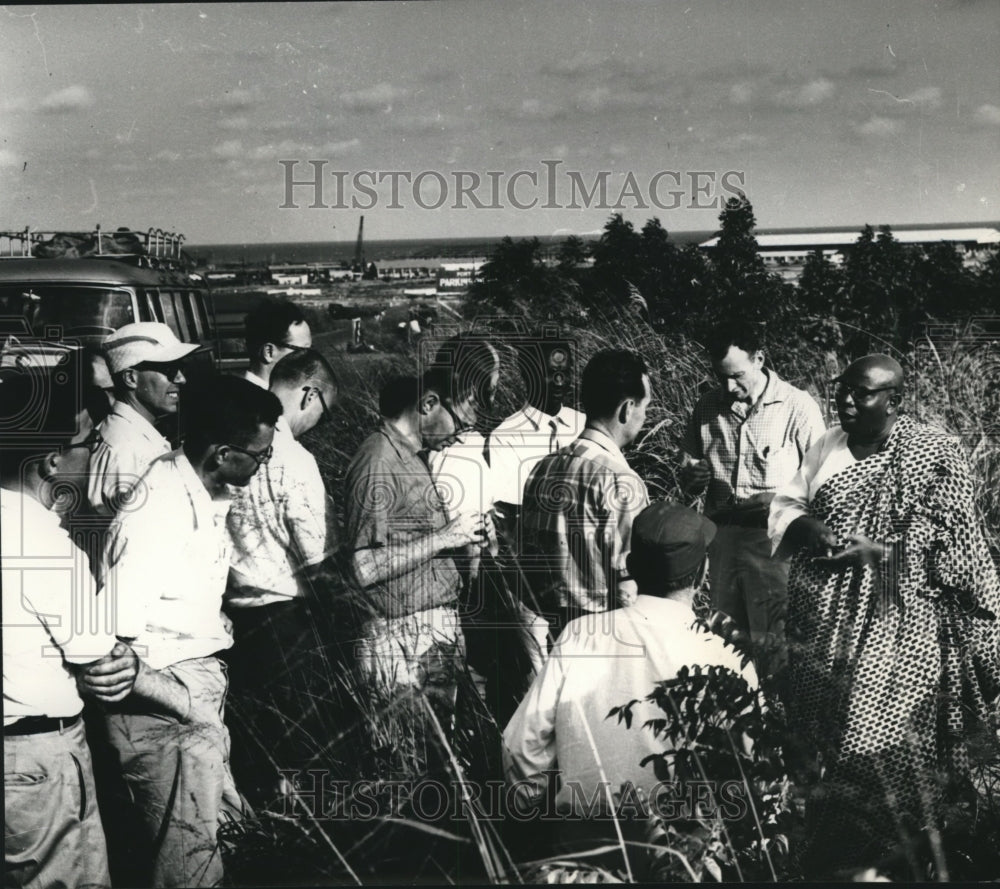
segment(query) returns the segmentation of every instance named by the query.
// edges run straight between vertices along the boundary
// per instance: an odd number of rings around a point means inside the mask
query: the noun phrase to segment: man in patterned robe
[[[789,639],[792,670],[790,706],[797,731],[820,750],[825,772],[808,805],[804,866],[808,877],[867,867],[914,843],[922,830],[940,828],[944,784],[968,775],[967,739],[977,725],[987,722],[1000,688],[1000,633],[995,615],[1000,611],[1000,582],[976,514],[970,464],[952,437],[901,414],[903,369],[889,356],[875,355],[856,360],[834,383],[841,428],[829,430],[808,453],[798,474],[772,501],[769,532],[775,548],[793,552],[789,584]]]

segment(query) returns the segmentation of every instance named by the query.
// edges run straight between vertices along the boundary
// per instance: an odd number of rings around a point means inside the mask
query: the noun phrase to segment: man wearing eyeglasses
[[[840,869],[861,871],[890,854],[912,855],[927,824],[943,823],[944,787],[964,787],[969,778],[967,741],[990,724],[1000,686],[1000,582],[975,504],[975,479],[957,438],[902,413],[904,376],[900,364],[887,355],[869,355],[854,362],[834,381],[839,427],[828,431],[808,453],[798,474],[773,498],[769,531],[776,550],[792,553],[789,581],[789,634],[792,666],[789,708],[796,732],[823,755],[824,775],[807,807],[804,865],[807,879],[825,879]]]
[[[298,669],[320,644],[309,608],[316,603],[309,570],[322,562],[336,546],[325,488],[315,457],[299,443],[299,438],[329,418],[329,409],[339,394],[336,375],[327,360],[314,349],[293,350],[275,364],[268,387],[283,407],[275,426],[273,453],[245,488],[234,488],[232,505],[226,521],[233,550],[225,609],[233,620],[235,645],[227,654],[235,711],[233,768],[241,788],[265,802],[273,798],[278,778],[274,763],[285,769],[299,768],[310,751],[308,727],[281,716],[306,687],[308,671]],[[251,754],[263,744],[268,748],[265,756]]]
[[[447,368],[436,367],[421,376],[390,379],[380,394],[381,426],[363,442],[348,468],[345,480],[345,547],[357,590],[359,671],[375,696],[391,697],[403,690],[426,689],[446,725],[450,723],[454,710],[458,671],[465,657],[456,604],[461,584],[452,551],[470,544],[486,545],[491,532],[482,516],[463,513],[451,519],[428,468],[427,451],[444,449],[476,424],[476,405],[473,390]]]
[[[772,368],[766,367],[762,339],[750,324],[725,324],[714,330],[706,345],[719,386],[703,394],[693,410],[682,446],[685,464],[681,476],[682,485],[691,497],[705,493],[704,513],[716,523],[718,531],[709,551],[709,579],[713,607],[730,618],[741,631],[748,633],[758,658],[757,667],[762,674],[782,666],[784,659],[784,623],[787,600],[787,559],[772,559],[767,532],[768,508],[776,490],[793,478],[809,448],[826,430],[818,403],[806,392],[782,380]]]
[[[182,343],[167,325],[157,322],[138,322],[126,325],[105,339],[103,349],[113,382],[115,401],[110,414],[100,425],[101,441],[91,460],[88,499],[93,509],[102,515],[111,516],[130,503],[134,487],[154,459],[171,452],[171,444],[153,425],[164,416],[177,413],[181,390],[186,382],[182,367],[184,359],[200,348],[197,344]]]
[[[271,373],[278,361],[290,353],[310,348],[312,344],[311,330],[300,307],[288,300],[268,299],[263,300],[248,313],[245,319],[245,341],[250,364],[243,377],[264,389],[268,388]]]
[[[134,702],[108,707],[105,721],[150,851],[148,884],[156,886],[217,886],[223,881],[222,860],[215,833],[223,822],[242,817],[246,808],[229,768],[229,735],[223,719],[228,681],[219,653],[232,646],[231,630],[221,611],[229,571],[231,547],[226,527],[231,488],[245,486],[273,454],[272,441],[281,406],[275,395],[232,375],[213,377],[188,394],[185,402],[186,434],[181,448],[153,462],[142,481],[144,498],[134,509],[120,511],[112,525],[105,553],[102,593],[117,616],[117,635],[129,642],[140,659],[140,673],[154,672],[175,691],[170,704],[153,707]]]

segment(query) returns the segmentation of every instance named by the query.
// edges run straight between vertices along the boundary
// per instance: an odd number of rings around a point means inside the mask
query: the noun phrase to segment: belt
[[[733,509],[723,510],[711,516],[711,520],[717,525],[756,528],[767,528],[769,510],[765,509],[747,509],[743,510]]]
[[[59,718],[36,716],[23,717],[12,724],[4,727],[4,736],[11,736],[32,735],[65,730],[74,726],[79,722],[81,717],[78,713],[76,716]]]

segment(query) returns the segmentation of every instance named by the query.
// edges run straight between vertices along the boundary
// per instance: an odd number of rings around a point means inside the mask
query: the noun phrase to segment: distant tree
[[[480,279],[469,289],[466,311],[472,318],[485,312],[527,316],[540,320],[555,320],[567,323],[585,323],[586,311],[581,298],[581,288],[576,281],[555,269],[548,268],[543,261],[541,244],[537,238],[514,241],[509,237],[504,237],[480,271]]]
[[[628,305],[634,278],[641,276],[643,266],[642,259],[642,238],[635,230],[631,222],[625,220],[621,214],[614,214],[605,225],[603,233],[591,250],[594,258],[593,277],[597,291],[603,293],[613,306],[622,307]]]
[[[561,270],[570,272],[586,261],[588,254],[587,245],[581,238],[575,235],[570,235],[560,246],[558,253],[558,266]]]
[[[363,280],[378,280],[378,271],[374,262],[369,264],[363,275]]]
[[[768,273],[759,252],[759,246],[754,232],[756,221],[752,206],[746,195],[741,193],[738,197],[729,198],[719,217],[720,233],[717,244],[710,255],[714,270],[716,291],[714,310],[720,316],[744,319],[769,326],[777,326],[786,321],[790,313],[789,290],[783,286],[779,277]]]

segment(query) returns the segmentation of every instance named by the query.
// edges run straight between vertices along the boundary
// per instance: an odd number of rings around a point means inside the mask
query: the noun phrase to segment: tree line
[[[585,325],[594,312],[637,311],[658,331],[683,334],[697,341],[720,319],[733,319],[763,325],[778,350],[812,348],[822,353],[847,355],[888,348],[906,351],[930,321],[961,322],[996,312],[1000,283],[1000,253],[995,249],[977,267],[966,267],[955,245],[945,242],[929,246],[900,244],[889,226],[863,228],[839,265],[817,249],[808,256],[798,282],[793,284],[765,267],[755,234],[756,221],[750,201],[744,196],[731,198],[721,212],[717,245],[710,249],[675,244],[657,217],[649,219],[639,231],[619,213],[609,218],[599,239],[589,244],[572,235],[560,245],[554,262],[547,261],[539,239],[501,240],[470,291],[465,311],[473,318],[491,314],[510,315],[574,326]]]

